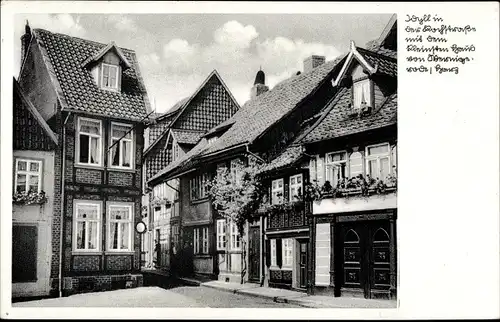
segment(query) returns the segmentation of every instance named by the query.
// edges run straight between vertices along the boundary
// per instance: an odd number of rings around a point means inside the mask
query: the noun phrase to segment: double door
[[[337,276],[337,285],[340,285],[340,293],[350,293],[355,296],[357,295],[368,298],[388,297],[391,284],[391,241],[389,220],[380,220],[378,221],[364,221],[348,223],[342,223],[338,232],[339,240],[339,250],[342,257],[337,260],[338,265]]]

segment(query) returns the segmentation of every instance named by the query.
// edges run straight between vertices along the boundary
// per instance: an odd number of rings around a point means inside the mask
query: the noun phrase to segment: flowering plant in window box
[[[39,192],[32,191],[20,193],[14,193],[13,195],[12,202],[15,204],[29,205],[34,204],[43,204],[47,202],[47,198],[46,194],[43,190]]]
[[[173,203],[171,201],[166,198],[154,197],[152,201],[151,200],[151,205],[154,207],[164,205],[169,206]]]

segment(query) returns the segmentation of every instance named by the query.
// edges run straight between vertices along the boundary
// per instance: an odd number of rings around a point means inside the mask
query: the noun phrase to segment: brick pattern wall
[[[64,296],[79,293],[105,291],[117,289],[141,287],[143,286],[143,276],[140,274],[133,274],[131,275],[107,275],[87,276],[69,277],[65,277],[63,281]]]
[[[78,183],[85,183],[98,185],[102,183],[102,171],[100,170],[94,170],[81,168],[77,168],[75,169],[76,181]]]
[[[80,256],[73,256],[73,262],[72,269],[75,271],[99,271],[100,269],[100,257],[98,256],[84,255]]]
[[[111,255],[106,257],[106,269],[109,270],[116,270],[120,271],[124,270],[128,270],[132,269],[132,259],[130,255]]]
[[[133,178],[134,174],[121,172],[109,171],[108,174],[108,184],[116,186],[124,186],[128,187],[133,186]],[[140,172],[139,175],[140,177]]]

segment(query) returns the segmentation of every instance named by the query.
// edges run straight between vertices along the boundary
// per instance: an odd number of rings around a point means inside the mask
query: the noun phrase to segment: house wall
[[[55,198],[54,189],[55,175],[54,170],[55,152],[51,151],[17,150],[13,150],[13,156],[14,160],[19,157],[29,159],[42,160],[42,177],[41,188],[46,194],[47,202],[41,205],[12,205],[12,225],[28,225],[37,227],[37,249],[36,253],[37,265],[36,269],[37,275],[37,280],[33,282],[21,283],[12,283],[12,297],[44,296],[49,294],[50,290],[50,279],[52,248],[52,239],[51,232]]]
[[[57,96],[52,82],[48,72],[45,66],[44,59],[39,45],[36,40],[32,39],[29,51],[28,51],[26,59],[19,76],[19,83],[28,99],[32,102],[36,102],[36,108],[44,119],[47,120],[56,113],[57,103]]]
[[[76,165],[76,125],[77,115],[72,114],[68,120],[65,142],[66,153],[65,180],[63,268],[63,289],[66,294],[115,288],[127,285],[138,286],[142,285],[142,275],[140,275],[140,249],[141,237],[135,230],[136,223],[142,220],[142,211],[141,207],[142,197],[142,167],[143,129],[139,124],[134,130],[135,159],[135,170],[112,170],[107,167],[108,158],[107,154],[103,153],[103,166],[93,168]],[[95,200],[102,204],[100,250],[89,254],[73,251],[73,230],[74,200]],[[133,238],[133,251],[128,253],[114,253],[106,251],[107,233],[107,206],[108,202],[132,202],[134,217],[132,222]],[[103,135],[104,147],[103,151],[107,151],[109,144],[110,127],[111,121],[108,119],[100,118],[103,122]]]

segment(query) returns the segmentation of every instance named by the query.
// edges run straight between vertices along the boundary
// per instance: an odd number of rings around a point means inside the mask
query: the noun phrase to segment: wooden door
[[[259,282],[260,278],[260,227],[250,227],[249,238],[249,279],[255,282]]]
[[[302,288],[306,288],[307,286],[307,257],[308,241],[306,240],[299,240],[299,264],[298,262],[299,268],[298,272],[299,282],[299,287]]]
[[[33,282],[37,281],[37,251],[38,231],[37,226],[19,225],[13,225],[12,230],[12,283],[21,282]]]
[[[341,251],[342,257],[340,269],[340,282],[343,293],[349,293],[354,296],[358,295],[367,298],[381,297],[390,290],[390,251],[389,222],[385,220],[379,221],[364,221],[348,223],[343,224],[341,231]]]

